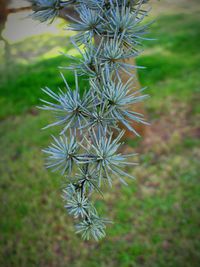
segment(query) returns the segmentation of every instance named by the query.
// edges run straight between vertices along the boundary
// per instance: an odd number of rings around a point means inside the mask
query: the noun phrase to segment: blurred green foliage
[[[120,186],[117,181],[112,193],[105,193],[105,201],[101,201],[101,196],[97,196],[95,201],[100,212],[106,212],[112,220],[117,222],[108,231],[108,237],[99,243],[82,241],[74,234],[72,221],[65,213],[60,195],[62,186],[65,182],[60,176],[46,171],[43,166],[43,156],[40,150],[49,143],[49,131],[40,131],[51,119],[48,114],[36,110],[34,106],[39,104],[39,99],[42,95],[40,87],[48,86],[53,89],[63,85],[56,71],[57,66],[70,64],[64,56],[45,58],[43,49],[50,50],[58,43],[67,44],[67,38],[61,37],[53,40],[51,36],[35,37],[11,46],[11,52],[21,51],[22,55],[8,66],[1,69],[0,100],[1,107],[0,116],[2,118],[0,130],[1,153],[0,170],[1,175],[0,186],[1,209],[0,228],[0,267],[66,266],[111,267],[198,267],[200,262],[199,197],[200,193],[199,172],[200,143],[199,138],[200,131],[198,123],[199,119],[200,59],[200,19],[198,13],[165,16],[157,20],[153,27],[152,36],[158,37],[155,42],[148,43],[144,54],[137,59],[138,65],[143,65],[148,68],[139,72],[142,85],[147,86],[151,97],[146,103],[149,118],[152,124],[146,140],[130,140],[128,144],[139,149],[141,165],[133,169],[126,169],[137,177],[136,182],[130,181],[130,187]],[[74,85],[73,76],[69,71],[65,73],[70,85]],[[86,81],[82,79],[82,87],[86,87]],[[40,53],[31,55],[36,48]],[[57,133],[54,128],[51,133]],[[125,146],[124,149],[134,149]]]

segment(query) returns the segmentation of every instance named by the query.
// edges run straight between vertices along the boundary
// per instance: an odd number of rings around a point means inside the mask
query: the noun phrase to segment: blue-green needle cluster
[[[82,57],[78,59],[71,57],[72,65],[66,67],[74,72],[76,88],[72,91],[62,73],[63,82],[66,88],[56,93],[48,88],[43,89],[44,93],[51,97],[52,102],[42,100],[43,104],[41,108],[54,114],[55,121],[46,127],[55,126],[61,127],[60,138],[53,137],[53,143],[44,151],[48,156],[47,167],[54,171],[58,170],[68,178],[68,184],[63,191],[63,196],[65,203],[65,207],[69,214],[75,218],[76,224],[76,232],[81,234],[84,239],[94,238],[98,240],[105,236],[105,230],[108,220],[100,218],[91,201],[91,195],[95,191],[101,194],[101,185],[106,183],[111,186],[115,178],[126,184],[126,178],[132,176],[125,172],[123,168],[128,165],[135,165],[130,160],[134,155],[123,155],[118,151],[121,145],[120,141],[124,133],[119,127],[119,123],[124,125],[127,129],[137,135],[132,122],[147,124],[143,115],[133,111],[134,104],[143,101],[148,95],[142,95],[143,89],[134,92],[134,77],[131,70],[138,67],[127,63],[127,59],[135,57],[140,53],[141,42],[146,36],[148,25],[140,24],[148,14],[143,5],[146,1],[140,0],[71,0],[66,1],[54,0],[31,0],[34,8],[33,18],[42,21],[52,21],[59,13],[61,9],[73,5],[78,15],[77,18],[69,17],[72,22],[68,29],[78,32],[72,39],[72,43]],[[81,95],[78,80],[81,75],[88,76],[89,86],[85,94]],[[123,72],[131,78],[124,84],[121,78]],[[113,132],[117,133],[117,137],[113,138]]]

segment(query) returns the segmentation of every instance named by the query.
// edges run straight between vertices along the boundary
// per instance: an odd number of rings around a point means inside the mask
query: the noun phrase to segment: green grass
[[[57,133],[58,129],[43,131],[38,130],[51,121],[50,114],[36,111],[33,107],[39,104],[38,98],[43,97],[40,88],[47,85],[53,89],[63,85],[56,69],[57,65],[70,64],[65,57],[44,58],[42,46],[49,44],[49,51],[57,42],[63,38],[48,43],[48,37],[34,39],[32,47],[30,39],[14,45],[10,48],[15,52],[20,51],[31,53],[34,49],[35,44],[41,40],[38,55],[33,55],[30,60],[20,58],[20,54],[7,70],[1,69],[0,102],[1,106],[0,117],[2,118],[0,130],[1,153],[0,170],[1,177],[0,184],[1,211],[0,228],[0,267],[42,267],[46,266],[59,267],[116,267],[198,267],[200,262],[199,199],[200,192],[199,173],[199,110],[198,106],[200,85],[199,74],[200,67],[199,38],[199,19],[197,14],[167,16],[160,18],[154,26],[152,35],[156,35],[158,40],[148,44],[144,54],[138,58],[138,65],[144,65],[148,68],[140,72],[140,80],[144,86],[148,85],[151,97],[146,103],[149,118],[152,122],[151,131],[144,140],[128,141],[131,146],[138,149],[140,165],[128,171],[138,177],[134,182],[130,181],[128,187],[121,186],[117,181],[112,190],[107,188],[104,199],[97,195],[95,201],[101,214],[106,215],[116,223],[107,228],[107,238],[98,243],[81,241],[74,233],[73,222],[65,212],[60,194],[65,180],[58,175],[45,170],[41,148],[49,144],[50,134]],[[67,71],[68,82],[74,87],[73,76]],[[84,80],[81,80],[82,87],[86,85]],[[134,149],[126,146],[124,150]]]
[[[70,64],[71,60],[64,56],[54,56],[59,54],[59,51],[65,52],[70,50],[72,48],[69,42],[69,38],[60,37],[54,38],[50,35],[40,36],[26,39],[26,40],[16,44],[11,47],[11,55],[15,55],[16,59],[13,61],[11,60],[1,68],[0,77],[1,82],[0,87],[0,105],[5,107],[0,110],[0,118],[4,118],[9,115],[14,115],[26,112],[32,107],[40,104],[39,99],[44,96],[41,89],[47,86],[55,90],[59,87],[63,88],[64,87],[62,79],[59,73],[60,71],[59,66],[65,67]],[[62,72],[66,75],[69,85],[73,87],[74,85],[74,78],[72,73],[63,69]],[[85,87],[86,83],[83,78],[80,82],[81,89]],[[58,45],[63,43],[66,44],[65,50]],[[48,57],[53,48],[57,51],[53,51],[53,57]],[[34,49],[37,43],[41,44],[37,48],[37,53]]]

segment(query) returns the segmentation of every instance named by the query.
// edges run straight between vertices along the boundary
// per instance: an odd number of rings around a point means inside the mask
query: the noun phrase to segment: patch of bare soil
[[[178,143],[180,143],[183,139],[187,137],[192,138],[200,138],[200,127],[193,122],[196,121],[192,118],[191,107],[185,105],[181,103],[174,103],[171,108],[169,114],[165,115],[161,115],[159,119],[154,121],[147,129],[139,150],[146,151],[150,150],[153,146],[155,152],[159,154],[162,150],[167,148],[171,148]]]
[[[164,114],[160,114],[160,117],[152,122],[150,126],[145,127],[145,131],[142,137],[142,142],[133,150],[143,154],[150,151],[154,152],[156,156],[166,153],[170,152],[175,146],[181,144],[185,138],[189,138],[200,139],[200,127],[198,123],[199,119],[200,119],[198,115],[193,115],[192,109],[192,105],[187,105],[184,103],[173,103],[169,110],[169,112]],[[133,148],[127,145],[123,146],[123,152],[128,153],[132,153]]]

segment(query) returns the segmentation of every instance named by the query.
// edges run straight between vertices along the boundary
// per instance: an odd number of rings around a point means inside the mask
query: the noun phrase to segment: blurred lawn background
[[[63,86],[57,67],[69,64],[69,60],[57,52],[62,51],[75,55],[76,51],[69,44],[69,33],[62,28],[66,25],[61,20],[49,27],[21,19],[25,13],[9,16],[4,35],[8,40],[11,57],[5,60],[3,52],[5,44],[1,43],[0,57],[2,63],[0,67],[0,146],[1,150],[0,171],[0,204],[0,266],[5,267],[65,267],[175,267],[200,267],[200,185],[199,180],[200,138],[200,105],[200,30],[199,1],[173,0],[162,1],[152,1],[153,8],[152,15],[156,20],[151,30],[151,36],[157,38],[156,41],[145,43],[145,51],[137,60],[137,64],[147,66],[145,70],[140,71],[139,75],[142,86],[148,86],[148,92],[152,97],[144,104],[151,124],[144,139],[130,140],[123,150],[139,152],[140,165],[128,171],[136,176],[137,180],[129,182],[128,188],[116,183],[114,188],[106,190],[105,199],[96,196],[95,202],[101,214],[106,215],[116,223],[107,229],[107,238],[99,242],[83,242],[74,233],[73,222],[65,212],[61,196],[61,189],[65,181],[59,176],[44,169],[44,160],[41,150],[50,143],[50,134],[58,134],[58,128],[44,131],[39,130],[52,120],[51,115],[36,109],[42,94],[40,88],[47,85],[54,90]],[[69,72],[64,72],[70,84],[74,86],[73,75]],[[81,86],[85,88],[85,81],[81,80]]]

